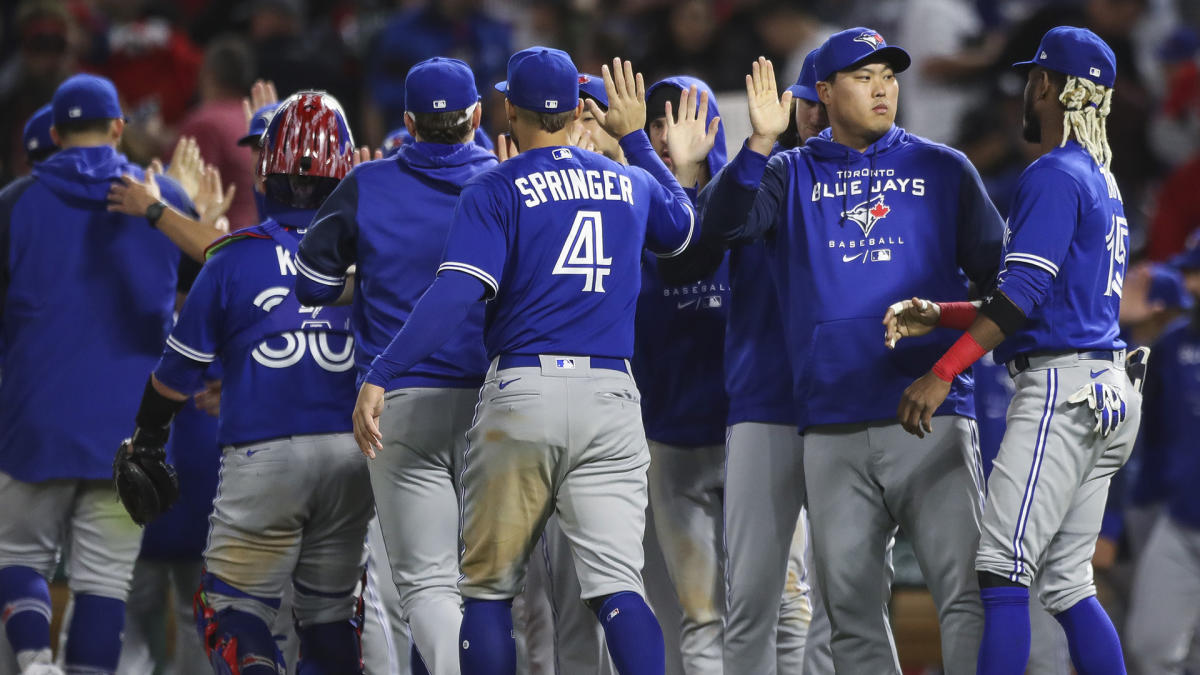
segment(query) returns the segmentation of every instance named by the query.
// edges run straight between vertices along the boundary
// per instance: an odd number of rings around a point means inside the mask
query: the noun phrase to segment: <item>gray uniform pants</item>
[[[631,376],[619,371],[591,367],[589,358],[541,356],[541,367],[522,367],[499,370],[494,361],[480,395],[480,403],[468,437],[469,445],[463,478],[464,502],[462,573],[460,589],[465,597],[496,600],[513,599],[524,585],[526,566],[552,511],[558,513],[560,526],[570,543],[583,600],[629,590],[644,595],[641,573],[643,562],[642,540],[647,500],[646,471],[650,458],[641,421],[640,395]]]
[[[837,672],[883,675],[900,671],[886,609],[887,548],[899,526],[909,537],[938,611],[944,668],[947,675],[974,674],[982,626],[982,612],[973,562],[979,534],[979,515],[982,508],[975,423],[969,418],[946,416],[933,419],[933,433],[921,439],[909,434],[896,422],[811,426],[804,435],[804,466],[809,505],[816,582],[831,623],[833,660]]]
[[[1063,356],[1032,359],[1032,367],[1014,377],[1016,391],[1008,411],[1006,432],[988,481],[988,497],[976,568],[1036,589],[1045,608],[1054,615],[1095,594],[1091,561],[1105,506],[1111,476],[1124,464],[1132,449],[1140,420],[1141,395],[1130,383],[1121,364],[1098,360],[1081,360],[1073,353]],[[1093,431],[1095,420],[1092,410],[1085,404],[1067,402],[1076,390],[1100,381],[1120,389],[1127,405],[1127,419],[1108,439]]]
[[[726,557],[726,609],[723,660],[726,673],[769,675],[801,672],[812,613],[806,562],[807,532],[803,510],[805,500],[802,439],[793,425],[744,422],[728,427],[725,459],[724,530]],[[781,598],[779,615],[766,610]]]
[[[388,392],[380,424],[386,446],[374,461],[368,463],[378,516],[403,616],[409,623],[413,639],[432,675],[455,675],[459,672],[457,635],[461,621],[461,598],[458,591],[459,492],[457,479],[462,470],[467,434],[477,397],[477,390],[456,388],[406,388]]]
[[[1171,675],[1184,673],[1188,654],[1195,633],[1200,624],[1200,531],[1182,525],[1168,514],[1164,514],[1155,525],[1137,568],[1131,601],[1132,605],[1126,628],[1127,657],[1136,675]]]

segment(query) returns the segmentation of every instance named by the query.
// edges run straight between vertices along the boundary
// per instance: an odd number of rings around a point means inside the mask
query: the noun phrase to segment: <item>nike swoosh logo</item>
[[[518,377],[507,381],[503,381],[499,382],[498,387],[499,389],[503,389],[517,380],[522,379]]]
[[[249,457],[253,456],[256,452],[259,452],[256,450],[247,450],[246,452],[246,456]]]
[[[865,252],[853,255],[843,255],[843,262],[849,262],[854,260],[864,255]]]
[[[1108,367],[1099,371],[1090,371],[1090,377],[1094,379],[1095,378],[1104,373],[1108,371]]]
[[[691,300],[681,301],[677,303],[677,309],[681,309],[698,304],[699,298]]]

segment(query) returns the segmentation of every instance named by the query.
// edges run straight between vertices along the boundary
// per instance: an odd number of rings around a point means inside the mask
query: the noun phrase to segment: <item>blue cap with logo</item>
[[[262,137],[265,132],[275,111],[280,106],[279,102],[265,104],[256,110],[251,118],[248,129],[247,134],[237,140],[236,145],[241,146],[260,146]]]
[[[76,121],[85,121],[103,119],[119,119],[123,117],[116,88],[111,81],[105,78],[88,74],[77,74],[64,81],[57,89],[52,99],[53,121],[55,125]]]
[[[409,70],[405,80],[405,111],[413,113],[437,113],[464,110],[472,106],[480,100],[476,87],[474,74],[466,63],[458,59],[443,57],[432,57],[416,64]]]
[[[1158,305],[1165,309],[1189,309],[1193,306],[1192,299],[1184,284],[1180,270],[1171,265],[1161,264],[1156,264],[1151,267],[1150,278],[1150,286],[1148,290],[1147,301],[1152,305]]]
[[[817,79],[815,62],[819,49],[813,49],[805,57],[800,74],[796,83],[786,89],[795,97],[814,103],[819,103],[819,97],[816,90]]]
[[[1071,76],[1087,79],[1107,87],[1112,87],[1115,82],[1116,70],[1115,56],[1112,50],[1098,35],[1087,29],[1068,26],[1060,26],[1050,30],[1044,35],[1032,60],[1014,63],[1013,67],[1023,72],[1034,66],[1039,66]]]
[[[602,77],[600,76],[583,73],[579,73],[578,78],[579,91],[581,96],[587,96],[597,101],[603,109],[607,109],[608,105],[608,101],[607,92]]]
[[[551,114],[564,112],[576,108],[579,100],[579,74],[569,55],[561,50],[537,46],[516,52],[508,61],[506,80],[495,85],[496,90],[503,92],[515,106],[531,111]]]
[[[870,58],[879,58],[889,65],[895,73],[902,72],[911,65],[911,59],[905,50],[894,46],[889,46],[879,32],[867,27],[856,27],[836,33],[829,37],[819,49],[815,59],[815,81],[827,80],[837,72],[845,70]]]
[[[50,131],[52,124],[52,108],[50,104],[46,104],[37,110],[26,123],[23,130],[22,142],[27,156],[31,163],[58,149],[51,138]]]

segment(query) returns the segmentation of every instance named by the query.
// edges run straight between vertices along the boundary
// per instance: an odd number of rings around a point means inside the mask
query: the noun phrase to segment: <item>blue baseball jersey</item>
[[[454,215],[441,272],[454,270],[474,277],[483,283],[488,303],[484,340],[489,358],[508,353],[527,354],[552,353],[629,358],[634,350],[634,313],[641,282],[642,248],[664,256],[678,255],[690,242],[695,224],[694,210],[687,196],[655,156],[643,162],[661,174],[658,179],[642,168],[621,165],[596,153],[571,147],[529,149],[466,184]],[[644,133],[639,130],[620,140],[627,156],[654,154]]]
[[[1079,144],[1072,140],[1040,157],[1025,170],[1018,185],[1004,239],[1003,260],[997,287],[1026,313],[1027,323],[994,350],[998,361],[1005,362],[1022,353],[1045,351],[1116,349],[1126,346],[1118,334],[1117,319],[1128,255],[1129,230],[1116,181],[1109,172],[1103,170]],[[1037,301],[1029,301],[1009,276],[1016,265],[1030,266],[1039,274],[1053,277],[1047,292]]]
[[[137,411],[148,373],[153,367],[172,323],[180,252],[171,241],[142,218],[108,212],[107,195],[112,183],[126,173],[142,179],[143,171],[110,146],[67,148],[36,166],[32,175],[11,183],[0,194],[0,321],[5,357],[3,377],[0,381],[0,471],[20,480],[34,482],[56,479],[112,479],[112,458]],[[183,211],[191,211],[191,203],[174,182],[159,178],[162,198]]]
[[[342,180],[316,214],[301,243],[297,260],[296,290],[300,301],[313,305],[329,303],[342,292],[347,268],[356,264],[353,315],[355,359],[360,379],[407,321],[417,301],[432,283],[442,256],[462,186],[473,177],[498,165],[495,156],[474,144],[459,145],[412,143],[402,146],[393,158],[361,164]],[[484,305],[475,305],[451,339],[433,354],[387,384],[388,391],[404,386],[439,387],[478,387],[488,366],[483,345]]]
[[[778,294],[793,379],[795,420],[801,430],[811,425],[894,419],[901,393],[913,380],[926,373],[957,337],[944,330],[901,342],[894,351],[885,348],[880,322],[885,309],[896,300],[914,296],[966,300],[968,279],[989,288],[998,265],[1003,225],[974,168],[961,153],[894,127],[862,153],[832,141],[829,128],[802,147],[779,153],[770,159],[744,148],[716,179],[703,216],[705,234],[734,242],[764,238]],[[974,416],[973,383],[967,372],[954,381],[948,398],[935,414]]]
[[[308,307],[300,304],[293,292],[299,232],[269,219],[262,224],[230,235],[210,248],[209,259],[198,276],[164,348],[155,375],[170,388],[190,394],[202,389],[201,378],[207,364],[219,359],[224,373],[218,439],[222,445],[243,444],[294,435],[349,432],[356,396],[350,307]]]
[[[1172,517],[1188,527],[1200,528],[1200,496],[1195,488],[1200,482],[1200,454],[1196,447],[1196,439],[1200,437],[1200,327],[1192,318],[1184,318],[1172,325],[1153,347],[1144,389],[1143,412],[1139,452],[1141,456],[1132,492],[1132,501],[1142,505],[1164,501]]]

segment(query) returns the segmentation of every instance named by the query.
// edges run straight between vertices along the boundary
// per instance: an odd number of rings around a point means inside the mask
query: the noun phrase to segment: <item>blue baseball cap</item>
[[[409,70],[405,80],[405,111],[413,113],[437,113],[455,111],[468,109],[480,100],[476,88],[474,74],[466,63],[458,59],[443,57],[433,57],[417,63]]]
[[[50,129],[52,125],[52,109],[51,104],[46,104],[37,110],[24,125],[22,141],[27,157],[31,163],[39,160],[47,154],[59,149],[54,143],[50,134]]]
[[[817,79],[815,62],[819,49],[813,49],[805,57],[800,74],[796,83],[786,89],[795,97],[814,103],[819,103],[819,97],[816,90]]]
[[[857,27],[832,34],[818,50],[814,59],[815,71],[815,81],[827,80],[837,72],[847,69],[871,57],[880,57],[897,73],[904,71],[911,65],[911,57],[901,48],[888,45],[880,33],[871,28]]]
[[[1116,66],[1114,52],[1099,36],[1087,29],[1068,26],[1060,26],[1050,30],[1044,35],[1032,60],[1014,63],[1012,67],[1024,72],[1036,65],[1071,76],[1087,79],[1107,87],[1112,87],[1115,82]]]
[[[1193,59],[1200,50],[1200,35],[1190,27],[1180,26],[1173,30],[1156,52],[1159,59],[1168,63],[1173,63]]]
[[[56,125],[68,122],[104,119],[122,119],[123,115],[116,89],[111,81],[103,77],[87,74],[77,74],[64,81],[57,89],[52,99],[53,123]]]
[[[1186,250],[1178,254],[1170,260],[1170,264],[1181,271],[1200,270],[1200,238],[1194,236],[1189,238],[1189,244]]]
[[[1192,299],[1184,284],[1180,270],[1170,265],[1162,264],[1154,264],[1151,269],[1151,279],[1147,297],[1147,301],[1151,304],[1161,305],[1164,309],[1190,309],[1192,305]]]
[[[574,109],[578,105],[579,97],[578,72],[569,55],[564,51],[547,47],[535,46],[516,53],[508,60],[506,80],[495,85],[496,89],[501,92],[517,107],[536,112],[554,114]]]
[[[276,102],[265,104],[255,111],[250,121],[247,134],[237,140],[236,145],[241,146],[260,146],[262,136],[265,132],[274,113],[280,104]]]
[[[583,73],[579,73],[578,78],[579,91],[581,96],[587,96],[597,101],[603,109],[607,109],[608,105],[608,97],[602,77],[600,76]]]

